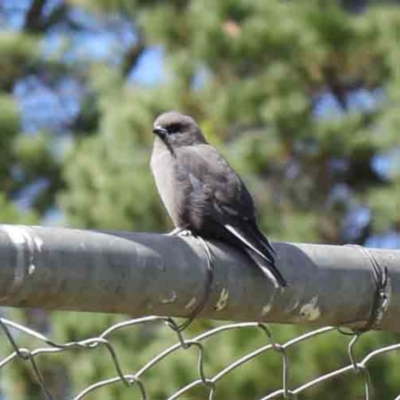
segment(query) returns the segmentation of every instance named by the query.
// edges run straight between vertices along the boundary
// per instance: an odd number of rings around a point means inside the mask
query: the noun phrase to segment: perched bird
[[[269,241],[261,232],[256,223],[254,206],[252,197],[241,179],[214,147],[208,144],[196,122],[190,117],[175,111],[170,111],[160,115],[154,122],[153,133],[156,135],[150,164],[160,196],[176,228],[174,232],[188,231],[205,239],[217,240],[225,242],[247,253],[257,265],[272,281],[276,287],[285,287],[287,283],[275,265],[275,251]]]

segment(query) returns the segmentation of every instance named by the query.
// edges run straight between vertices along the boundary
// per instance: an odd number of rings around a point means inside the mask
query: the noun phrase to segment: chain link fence
[[[400,350],[400,343],[384,347],[371,351],[361,359],[357,359],[354,351],[357,342],[364,333],[343,330],[333,327],[325,327],[313,330],[282,343],[277,342],[267,324],[257,323],[238,323],[226,324],[206,331],[194,337],[188,338],[185,331],[181,330],[175,320],[171,318],[150,316],[117,323],[111,326],[96,337],[65,343],[57,343],[50,338],[36,331],[7,319],[1,317],[0,324],[5,338],[11,347],[12,352],[0,361],[0,370],[4,369],[14,360],[29,363],[32,370],[43,391],[43,398],[48,400],[55,399],[48,387],[36,359],[40,355],[48,356],[76,349],[84,349],[88,351],[102,346],[107,349],[110,361],[115,368],[115,376],[95,382],[74,395],[73,400],[83,399],[107,385],[126,385],[126,391],[136,387],[140,394],[134,393],[132,398],[145,399],[150,399],[143,379],[148,372],[166,358],[179,351],[185,351],[195,348],[198,354],[197,365],[192,367],[197,369],[197,378],[183,387],[177,388],[175,392],[169,394],[168,400],[179,399],[187,399],[192,389],[202,385],[206,390],[208,400],[217,399],[218,386],[222,378],[227,376],[237,369],[242,368],[253,359],[267,353],[276,352],[281,358],[282,377],[281,388],[265,395],[261,400],[276,399],[296,399],[297,395],[305,393],[313,387],[347,374],[352,374],[361,378],[364,386],[364,398],[368,400],[373,398],[373,387],[370,376],[369,365],[372,360],[389,352]],[[289,386],[290,364],[289,349],[335,330],[342,333],[346,342],[349,361],[347,365],[315,378],[297,387]],[[145,325],[155,323],[166,325],[176,338],[176,343],[159,352],[139,369],[129,373],[124,372],[112,342],[112,335],[118,330],[137,329]],[[212,346],[208,344],[209,339],[233,330],[257,330],[259,334],[265,337],[265,345],[255,349],[232,362],[211,377],[205,373],[205,353],[212,351]],[[43,347],[38,347],[32,350],[18,346],[18,340],[21,335],[27,335],[43,343]],[[400,400],[400,382],[399,393],[395,400]]]

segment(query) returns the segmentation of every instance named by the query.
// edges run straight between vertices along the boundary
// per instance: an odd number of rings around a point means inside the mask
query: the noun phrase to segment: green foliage
[[[29,68],[33,67],[34,63],[38,60],[39,51],[37,39],[31,35],[16,33],[2,33],[0,36],[0,53],[2,56],[0,62],[0,88],[8,87],[15,80],[23,75]]]
[[[95,226],[104,229],[137,230],[153,230],[162,225],[163,218],[158,206],[158,200],[154,193],[154,186],[148,176],[148,157],[144,152],[132,157],[137,151],[138,144],[133,140],[120,141],[118,145],[110,145],[110,138],[88,138],[81,141],[74,152],[74,156],[67,159],[66,179],[71,182],[68,190],[61,198],[61,203],[68,214],[71,223],[88,228]]]
[[[15,135],[19,128],[19,116],[16,107],[15,103],[7,96],[4,95],[0,97],[0,113],[1,117],[0,122],[2,146],[6,145],[6,141],[9,141]]]
[[[38,215],[32,211],[28,211],[22,212],[17,209],[11,202],[7,200],[2,193],[0,196],[0,219],[2,223],[9,224],[19,224],[34,225],[38,223],[39,219]]]

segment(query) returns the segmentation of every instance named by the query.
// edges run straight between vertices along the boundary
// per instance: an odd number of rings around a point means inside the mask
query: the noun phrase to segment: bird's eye
[[[170,134],[176,133],[180,131],[180,125],[178,124],[170,124],[167,129]]]

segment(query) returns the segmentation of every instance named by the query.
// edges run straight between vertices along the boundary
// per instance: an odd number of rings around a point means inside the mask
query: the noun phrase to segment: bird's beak
[[[153,133],[160,137],[162,139],[167,137],[168,135],[168,130],[160,126],[155,126],[153,129]]]

